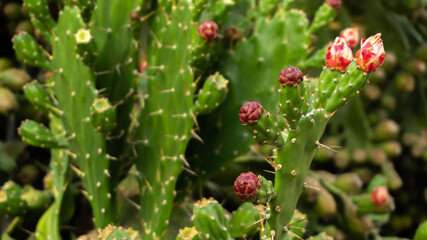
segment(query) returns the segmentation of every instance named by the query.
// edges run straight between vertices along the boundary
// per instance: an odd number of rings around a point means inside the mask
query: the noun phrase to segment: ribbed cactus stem
[[[298,129],[289,133],[285,146],[277,151],[277,155],[276,164],[281,164],[282,168],[276,170],[275,179],[275,190],[277,194],[276,198],[271,201],[270,206],[271,215],[268,221],[271,227],[275,232],[276,239],[284,239],[289,229],[289,225],[295,210],[299,197],[303,191],[306,178],[309,167],[317,149],[316,141],[318,141],[323,133],[326,125],[329,119],[329,114],[321,108],[301,118]]]

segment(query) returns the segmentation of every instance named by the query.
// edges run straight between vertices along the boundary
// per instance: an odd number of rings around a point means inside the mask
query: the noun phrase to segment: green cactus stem
[[[271,215],[268,221],[269,225],[275,232],[277,239],[282,239],[287,233],[291,219],[300,195],[301,195],[309,167],[317,149],[316,141],[318,141],[323,133],[330,115],[323,110],[319,109],[310,114],[301,118],[297,130],[289,132],[285,146],[277,152],[276,164],[280,164],[282,168],[276,170],[275,179],[275,189],[278,195],[270,202]]]
[[[223,76],[218,73],[209,76],[205,82],[204,81],[203,87],[199,92],[192,111],[196,114],[205,114],[209,113],[220,105],[225,99],[228,92],[227,86],[228,82]]]
[[[36,81],[32,81],[24,86],[24,93],[29,102],[40,109],[41,110],[46,113],[51,112],[55,115],[59,117],[64,113],[56,107],[53,102],[51,98],[51,96],[42,84],[41,84]]]
[[[18,131],[24,141],[28,144],[41,147],[52,148],[63,148],[68,147],[67,142],[56,136],[45,126],[39,123],[32,120],[25,120],[21,125]]]
[[[232,239],[229,233],[227,228],[228,224],[228,220],[225,216],[222,206],[215,200],[211,198],[206,200],[205,198],[194,204],[193,211],[193,221],[195,228],[208,238],[218,239],[222,239],[226,240],[228,239]]]
[[[113,130],[116,125],[116,112],[114,107],[109,103],[108,99],[104,98],[96,98],[93,103],[91,107],[91,110],[90,121],[93,127],[104,134],[108,134],[109,133]]]
[[[243,203],[236,211],[232,213],[229,223],[228,227],[228,231],[231,237],[236,238],[246,237],[251,235],[255,233],[257,229],[257,227],[254,223],[260,220],[260,213],[259,208],[255,207],[252,203]]]
[[[25,8],[28,10],[31,20],[34,26],[39,29],[40,33],[44,38],[48,40],[49,43],[53,43],[54,39],[52,34],[54,26],[55,26],[55,22],[51,16],[49,8],[46,0],[25,0],[24,3]]]
[[[197,231],[195,227],[190,228],[188,227],[185,228],[180,230],[177,236],[176,240],[202,240],[204,239],[200,233],[201,232]]]
[[[48,53],[40,47],[34,38],[29,34],[24,32],[14,36],[12,40],[13,42],[13,47],[16,53],[17,58],[22,62],[29,65],[34,66],[40,67],[45,69],[49,69],[49,60],[47,56]]]
[[[316,33],[333,20],[337,14],[337,9],[334,8],[329,4],[325,2],[321,6],[316,12],[312,23],[309,29],[309,33],[311,34],[315,34]]]

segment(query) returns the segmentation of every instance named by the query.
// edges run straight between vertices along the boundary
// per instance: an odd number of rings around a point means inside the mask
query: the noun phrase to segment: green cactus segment
[[[88,193],[88,197],[92,205],[95,222],[96,227],[103,227],[114,221],[115,209],[111,207],[111,197],[109,183],[109,173],[104,171],[108,168],[109,160],[105,150],[105,137],[94,128],[90,122],[90,108],[97,96],[94,85],[94,78],[88,67],[84,65],[80,59],[72,56],[76,56],[76,41],[74,34],[80,29],[86,27],[77,8],[71,8],[65,7],[59,18],[58,24],[55,30],[56,40],[53,45],[53,50],[54,54],[52,60],[53,78],[55,83],[53,89],[56,94],[58,102],[58,106],[64,113],[61,119],[69,139],[70,151],[70,155],[75,158],[84,175],[82,177],[83,182]]]
[[[148,68],[146,72],[149,78],[146,86],[141,86],[141,94],[149,96],[144,103],[140,118],[140,124],[137,134],[139,144],[135,147],[139,156],[135,163],[141,175],[141,202],[141,215],[144,222],[144,239],[156,239],[162,235],[168,223],[174,197],[174,192],[177,178],[183,167],[183,163],[187,164],[184,156],[186,147],[191,136],[191,129],[194,123],[191,111],[193,106],[194,87],[192,86],[193,74],[189,64],[191,60],[191,56],[188,47],[197,31],[191,23],[191,13],[193,6],[187,1],[180,1],[175,6],[170,6],[173,2],[161,1],[155,15],[151,17],[150,28],[154,31],[150,33],[151,40],[147,53]]]
[[[22,188],[17,184],[11,181],[8,181],[1,187],[0,192],[0,214],[10,217],[21,215],[29,211],[44,209],[48,207],[52,200],[52,193],[48,190],[41,191],[35,189],[31,186],[27,185],[23,188]]]
[[[85,22],[88,22],[91,16],[97,2],[97,1],[79,0],[73,0],[72,3],[78,6],[81,11],[82,16]]]
[[[224,103],[220,105],[218,110],[205,117],[201,116],[198,120],[201,131],[201,137],[207,144],[195,143],[192,147],[198,153],[191,165],[195,172],[200,173],[203,179],[208,178],[211,173],[230,162],[237,156],[249,150],[252,136],[242,129],[238,114],[239,109],[248,98],[252,101],[259,101],[264,107],[269,108],[277,104],[277,95],[274,86],[279,84],[277,80],[281,69],[287,66],[296,66],[306,57],[309,38],[307,32],[308,22],[304,13],[293,9],[284,13],[282,8],[275,15],[269,18],[259,17],[255,23],[254,32],[248,39],[243,38],[238,44],[221,63],[222,73],[229,81],[229,93]]]
[[[278,125],[276,123],[276,116],[273,115],[266,111],[265,110],[263,114],[254,125],[245,125],[246,129],[251,133],[256,141],[280,147],[284,145],[284,137],[281,132]]]
[[[305,89],[303,84],[301,84],[296,87],[290,86],[280,88],[279,96],[279,100],[280,104],[279,107],[282,114],[285,119],[286,119],[288,126],[291,130],[295,130],[297,128],[298,122],[302,115],[301,107],[305,104],[305,99],[300,97],[302,97],[305,95]]]
[[[258,176],[258,177],[261,182],[261,186],[256,197],[255,201],[259,204],[265,204],[269,202],[276,197],[276,193],[274,189],[274,187],[272,181],[270,181],[264,178],[263,176],[259,175]]]
[[[296,131],[290,131],[285,146],[277,152],[276,164],[280,164],[283,168],[276,170],[275,178],[275,189],[277,193],[277,197],[270,202],[271,216],[268,222],[270,226],[275,232],[277,238],[280,239],[288,232],[284,231],[285,226],[289,229],[289,224],[294,213],[295,208],[299,198],[303,190],[308,169],[315,154],[317,149],[316,141],[318,141],[323,133],[327,122],[329,120],[329,116],[324,110],[320,109],[312,112],[301,118],[299,125]]]
[[[114,107],[109,103],[108,99],[104,98],[96,98],[91,107],[91,110],[90,121],[93,127],[104,134],[107,134],[111,132],[114,128],[116,124],[116,112]]]
[[[0,192],[0,213],[1,215],[5,215],[9,217],[18,216],[22,214],[27,207],[26,202],[22,200],[20,196],[21,196],[22,188],[17,184],[11,181],[8,181],[1,187]]]
[[[177,236],[176,240],[202,240],[205,239],[201,236],[200,232],[195,229],[195,227],[190,228],[188,227],[185,228],[180,230]]]
[[[390,196],[389,199],[386,203],[379,206],[374,204],[371,198],[371,193],[365,193],[352,197],[352,200],[357,207],[357,212],[359,215],[372,214],[383,214],[392,212],[394,209],[394,202]]]
[[[328,102],[326,102],[325,110],[329,112],[335,111],[336,109],[344,104],[351,98],[358,94],[360,89],[367,83],[367,79],[369,78],[369,74],[364,73],[362,70],[358,69],[357,65],[354,60],[349,66],[346,73],[340,78],[337,86],[334,91],[331,95],[329,99],[324,99]]]
[[[74,36],[76,37],[77,51],[78,55],[82,57],[82,61],[88,66],[92,69],[94,68],[97,57],[97,49],[96,45],[95,40],[92,39],[92,36],[90,30],[82,28],[77,31]]]
[[[414,238],[414,240],[420,240],[427,239],[427,222],[422,222],[424,223],[420,224],[416,231]]]
[[[202,89],[198,93],[197,99],[193,108],[193,112],[197,114],[205,114],[209,113],[220,105],[225,99],[228,92],[227,86],[228,82],[223,76],[217,73],[208,77],[204,84]]]
[[[118,239],[129,240],[140,240],[142,239],[139,233],[131,228],[124,229],[123,227],[118,227],[111,225],[109,225],[104,228],[105,229],[99,230],[98,239],[101,240],[114,240]]]
[[[316,100],[319,100],[314,104],[321,106],[326,106],[327,101],[333,93],[335,89],[337,89],[338,84],[342,75],[342,73],[338,71],[335,71],[328,67],[325,67],[321,73],[319,77],[318,92],[318,96],[316,96]],[[323,62],[325,61],[323,58]]]
[[[228,229],[229,234],[234,238],[240,238],[249,236],[253,234],[257,231],[257,224],[255,224],[260,218],[260,214],[255,206],[251,203],[246,202],[241,205],[234,213],[233,211],[231,218],[229,222]]]
[[[18,91],[22,90],[22,87],[31,80],[31,78],[28,73],[24,70],[20,69],[12,68],[10,69],[4,70],[0,70],[0,82],[3,86],[4,85],[13,90]]]
[[[24,0],[24,5],[25,7],[28,11],[32,22],[35,27],[40,30],[41,35],[45,38],[51,43],[53,43],[53,37],[52,32],[54,27],[56,23],[55,22],[51,16],[47,1],[48,0]]]
[[[319,68],[325,65],[325,57],[327,52],[328,46],[329,48],[329,43],[318,50],[314,53],[301,64],[301,67],[306,68]]]
[[[232,239],[227,230],[228,222],[222,207],[216,200],[212,199],[203,199],[194,204],[193,211],[193,223],[197,230],[201,232],[204,236],[208,236],[213,239]]]
[[[119,239],[128,240],[132,240],[135,238],[131,238],[127,232],[122,229],[114,229],[108,236],[108,237],[103,239],[101,238],[99,239],[106,240],[112,240]]]
[[[14,51],[15,49],[16,56],[22,63],[47,69],[49,69],[49,61],[32,35],[24,32],[17,35],[12,39],[13,43]]]
[[[52,169],[53,175],[53,185],[51,190],[55,198],[54,202],[49,208],[42,216],[37,225],[36,231],[38,234],[38,239],[43,240],[45,236],[49,236],[55,239],[60,239],[60,217],[65,215],[61,212],[61,208],[66,188],[67,188],[66,182],[69,163],[69,156],[67,156],[65,150],[61,149],[51,149],[51,155],[50,168]],[[64,131],[62,124],[61,126],[61,121],[58,117],[51,116],[50,127],[52,133],[56,135],[61,135]],[[70,201],[72,202],[65,207],[71,210],[73,209],[74,201]],[[73,199],[72,197],[68,199]]]
[[[302,239],[304,233],[308,223],[307,215],[306,215],[302,213],[297,210],[295,210],[294,214],[291,220],[290,225],[288,229],[289,232],[284,239],[287,240],[295,240]]]
[[[21,199],[26,202],[26,206],[28,207],[28,210],[47,209],[52,201],[53,197],[51,191],[47,190],[42,191],[34,189],[31,185],[26,185],[22,190]]]
[[[117,126],[111,135],[118,135],[127,130],[130,123],[129,112],[131,112],[133,103],[132,98],[127,97],[135,87],[136,79],[134,75],[134,71],[136,67],[136,57],[137,43],[133,38],[133,34],[131,28],[131,14],[142,6],[144,0],[131,0],[127,1],[117,0],[109,0],[105,1],[98,1],[92,15],[91,24],[91,33],[97,49],[95,66],[96,76],[96,85],[98,89],[107,89],[102,95],[109,99],[113,105],[119,104],[116,109],[117,113]],[[111,155],[119,155],[126,144],[124,137],[115,141],[109,141],[108,146]]]
[[[63,113],[62,111],[55,107],[47,90],[41,84],[36,81],[33,81],[28,84],[24,86],[24,93],[26,97],[29,101],[31,103],[37,107],[41,110],[47,113],[50,112],[57,116],[61,116]]]
[[[68,147],[67,142],[56,136],[45,126],[39,123],[32,120],[27,120],[23,122],[19,128],[18,131],[22,138],[26,143],[34,146],[50,148],[63,148]]]
[[[337,10],[336,10],[329,5],[329,4],[325,2],[321,6],[316,12],[313,20],[309,29],[309,34],[314,34],[321,30],[322,28],[328,24],[334,19],[337,14]]]

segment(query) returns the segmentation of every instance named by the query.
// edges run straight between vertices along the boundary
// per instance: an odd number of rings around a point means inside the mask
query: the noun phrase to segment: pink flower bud
[[[216,23],[212,21],[206,21],[200,25],[198,29],[198,33],[203,40],[209,42],[217,39],[219,35],[219,29]]]
[[[357,28],[346,28],[340,33],[340,37],[344,38],[348,46],[353,49],[354,48],[355,48],[359,40],[359,34]]]
[[[357,64],[361,69],[362,71],[367,72],[372,72],[377,70],[381,66],[384,61],[385,55],[383,44],[381,37],[381,33],[377,34],[366,39],[361,39],[361,48],[356,52],[355,56]]]
[[[261,187],[261,182],[257,176],[251,172],[246,172],[248,173],[241,173],[237,178],[234,183],[233,189],[234,189],[236,196],[240,198],[242,201],[251,200],[255,198],[257,196],[259,188]]]
[[[380,206],[384,204],[388,201],[389,197],[389,195],[387,187],[383,186],[378,186],[372,191],[371,195],[371,199],[374,204],[378,206]]]
[[[353,58],[352,51],[347,45],[345,39],[341,37],[337,37],[328,47],[326,55],[325,62],[326,66],[327,66],[334,70],[341,71],[345,71],[351,62]]]
[[[262,114],[264,111],[263,107],[257,102],[247,102],[240,108],[239,112],[240,122],[245,125],[252,125],[256,123],[259,118],[261,118]]]
[[[333,8],[338,11],[340,10],[342,4],[341,0],[325,0],[326,3]]]
[[[280,73],[278,81],[281,83],[283,87],[289,86],[293,86],[295,87],[303,81],[303,74],[297,67],[289,66],[286,68],[281,70]]]

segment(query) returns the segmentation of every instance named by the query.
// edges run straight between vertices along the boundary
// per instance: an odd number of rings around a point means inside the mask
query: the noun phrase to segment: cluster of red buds
[[[328,47],[326,56],[325,61],[326,66],[334,70],[344,72],[353,59],[352,49],[348,46],[353,46],[354,39],[358,36],[357,30],[353,29],[348,29],[350,30],[345,30],[341,33],[341,37],[337,37]],[[384,61],[385,55],[383,44],[380,33],[377,34],[366,39],[361,39],[361,48],[356,52],[355,56],[356,62],[358,66],[362,71],[367,72],[374,72],[381,66]]]

